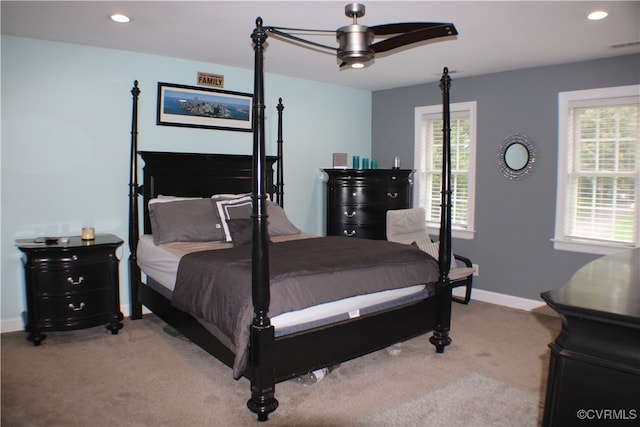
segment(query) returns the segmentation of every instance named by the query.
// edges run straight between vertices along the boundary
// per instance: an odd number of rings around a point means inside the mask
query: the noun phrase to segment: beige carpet
[[[397,407],[379,413],[359,423],[358,426],[399,426],[403,425],[420,426],[440,426],[444,425],[467,426],[486,425],[515,427],[532,425],[532,421],[538,417],[540,406],[538,393],[507,386],[506,384],[477,374],[471,374],[442,388],[426,394],[412,401],[404,403]]]
[[[547,375],[549,352],[547,345],[559,334],[560,322],[557,318],[473,301],[469,306],[453,304],[452,345],[442,354],[436,354],[425,335],[404,343],[399,357],[383,350],[343,364],[317,384],[305,387],[294,381],[279,383],[275,391],[281,405],[266,424],[274,426],[335,426],[358,425],[446,426],[539,425]],[[23,332],[2,334],[1,426],[235,426],[256,425],[255,417],[245,407],[249,394],[248,380],[233,381],[230,369],[197,347],[165,332],[163,322],[151,315],[139,321],[125,320],[125,327],[114,337],[101,327],[78,331],[51,333],[39,348],[30,346]],[[497,405],[501,407],[500,416],[495,415]]]

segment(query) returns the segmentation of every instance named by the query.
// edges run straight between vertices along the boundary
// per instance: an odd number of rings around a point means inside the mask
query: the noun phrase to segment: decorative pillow
[[[220,200],[228,200],[237,199],[243,197],[250,197],[251,193],[234,194],[230,193],[228,194],[224,193],[222,194],[215,194],[211,196],[212,201],[214,205],[216,213],[216,218],[215,227],[219,234],[220,238],[219,240],[226,240],[226,237],[224,229],[224,221],[220,214],[217,206],[215,203]]]
[[[251,218],[252,212],[252,197],[242,197],[236,199],[222,200],[216,201],[218,211],[222,224],[225,236],[227,242],[231,242],[232,238],[226,220],[238,218]],[[266,203],[268,219],[267,220],[268,232],[270,236],[288,235],[301,233],[301,230],[294,226],[288,219],[283,209],[274,202],[267,200]]]
[[[416,241],[412,243],[418,247],[418,248],[432,256],[437,262],[439,259],[439,242],[422,242]],[[451,256],[451,260],[450,269],[456,268],[457,267],[454,255],[452,252]]]
[[[241,246],[253,243],[252,242],[252,238],[253,222],[251,218],[236,218],[232,219],[229,219],[226,221],[234,246]]]
[[[231,219],[242,218],[251,218],[252,208],[252,200],[250,196],[240,197],[242,198],[230,199],[224,199],[215,201],[220,220],[221,220],[226,242],[231,242],[232,238],[227,221]]]
[[[180,241],[213,241],[223,239],[220,230],[216,230],[215,225],[217,218],[216,211],[210,199],[205,198],[183,200],[167,199],[162,202],[149,202],[149,213],[154,242],[156,245],[164,243]]]

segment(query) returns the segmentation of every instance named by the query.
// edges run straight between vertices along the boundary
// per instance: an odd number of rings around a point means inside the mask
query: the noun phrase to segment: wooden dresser
[[[413,170],[403,169],[324,169],[328,176],[327,187],[327,221],[326,234],[382,240],[386,238],[386,210],[410,208],[412,204],[413,176]]]
[[[640,248],[601,257],[579,269],[568,283],[558,289],[542,293],[543,300],[563,318],[561,333],[550,346],[551,354],[543,426],[564,426],[579,425],[592,426],[637,425],[640,421]]]
[[[118,260],[115,251],[124,241],[112,234],[98,234],[94,240],[84,241],[78,236],[71,237],[67,243],[41,243],[33,239],[16,239],[16,246],[24,253],[23,262],[24,266],[27,304],[27,320],[25,329],[29,334],[27,339],[37,346],[46,338],[45,331],[59,331],[86,328],[103,324],[115,335],[121,327],[123,316],[120,310]]]

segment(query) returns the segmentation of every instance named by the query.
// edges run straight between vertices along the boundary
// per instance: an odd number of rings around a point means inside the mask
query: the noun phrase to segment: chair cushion
[[[451,269],[449,274],[449,278],[451,281],[455,281],[463,279],[465,279],[473,274],[473,268],[465,267],[462,267],[458,268],[453,268]]]
[[[386,228],[387,240],[399,243],[410,244],[415,241],[430,242],[431,240],[428,234],[425,221],[425,209],[421,208],[393,210],[387,211],[387,217]]]

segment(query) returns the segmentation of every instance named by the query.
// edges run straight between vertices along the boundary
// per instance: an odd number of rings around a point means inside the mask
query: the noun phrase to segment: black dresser
[[[543,426],[626,426],[637,425],[640,421],[640,248],[601,257],[579,269],[568,283],[558,289],[542,293],[543,300],[562,317],[562,332],[550,346],[551,354]]]
[[[104,324],[114,335],[122,328],[119,295],[119,261],[116,255],[116,250],[124,241],[112,234],[99,234],[92,240],[84,241],[78,236],[71,237],[67,243],[54,242],[41,243],[33,239],[16,239],[16,246],[24,253],[23,262],[24,266],[27,304],[27,316],[25,329],[29,334],[27,339],[37,346],[46,338],[44,331],[59,331],[86,328]]]
[[[382,240],[386,238],[386,212],[390,210],[410,208],[412,204],[413,176],[414,171],[407,169],[324,169],[328,176],[327,187],[327,223],[326,234]]]

